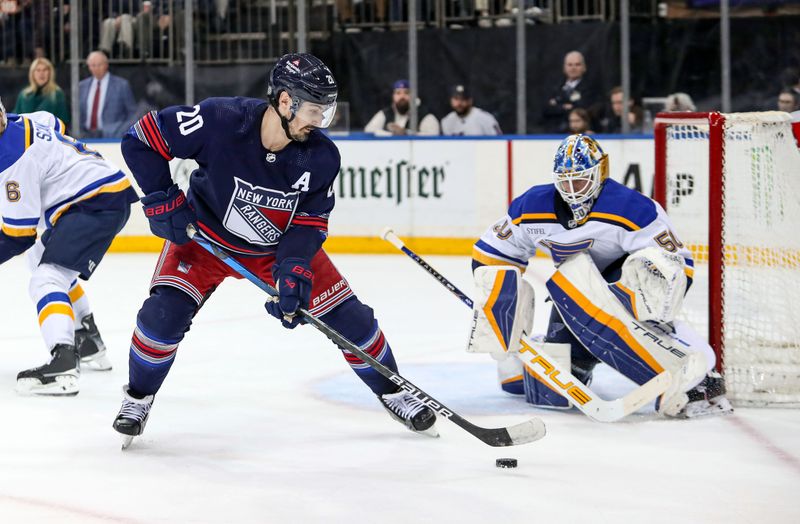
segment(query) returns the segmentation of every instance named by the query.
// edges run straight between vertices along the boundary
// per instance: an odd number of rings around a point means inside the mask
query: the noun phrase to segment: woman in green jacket
[[[29,71],[29,86],[22,90],[17,99],[14,109],[14,113],[29,113],[37,111],[46,111],[51,113],[61,120],[68,126],[70,122],[70,116],[64,92],[55,82],[55,73],[53,64],[46,58],[35,58],[31,64]]]

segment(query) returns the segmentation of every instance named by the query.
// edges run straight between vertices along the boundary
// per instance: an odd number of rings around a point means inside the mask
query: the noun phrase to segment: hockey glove
[[[184,244],[191,241],[186,232],[187,224],[196,223],[197,219],[194,210],[190,207],[182,190],[173,184],[167,191],[157,191],[144,196],[141,200],[145,214],[148,219],[151,232],[157,236],[178,244]]]
[[[300,258],[288,258],[273,266],[273,275],[279,294],[278,301],[269,301],[264,305],[269,313],[279,319],[284,327],[292,329],[298,325],[306,323],[302,317],[296,315],[299,308],[307,308],[310,300],[313,278],[313,273],[307,260]]]

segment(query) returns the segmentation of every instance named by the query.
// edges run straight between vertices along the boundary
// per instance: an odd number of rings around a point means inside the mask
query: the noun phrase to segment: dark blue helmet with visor
[[[338,86],[330,70],[319,58],[307,53],[293,53],[282,56],[271,70],[268,82],[268,100],[277,110],[280,93],[287,92],[291,99],[291,113],[288,118],[280,116],[287,123],[297,118],[318,128],[327,128],[331,123],[335,114]]]

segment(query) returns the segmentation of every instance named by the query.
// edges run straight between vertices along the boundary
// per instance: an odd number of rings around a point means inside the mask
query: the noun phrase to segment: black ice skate
[[[409,393],[403,390],[378,396],[383,406],[393,418],[404,425],[412,431],[434,437],[439,437],[438,432],[434,426],[436,419],[435,413],[418,399]]]
[[[711,371],[703,380],[699,385],[686,393],[689,399],[689,401],[681,413],[685,418],[693,418],[711,415],[733,413],[733,408],[725,396],[726,390],[723,377],[719,373]]]
[[[79,353],[74,345],[58,344],[51,351],[51,358],[49,362],[42,366],[20,372],[17,376],[16,391],[21,394],[53,395],[58,396],[73,396],[79,393],[78,381],[80,370]]]
[[[81,362],[85,368],[101,371],[111,370],[112,366],[110,361],[106,355],[106,347],[94,322],[93,314],[89,314],[82,318],[81,323],[81,327],[75,330],[75,344],[79,351]]]
[[[128,385],[124,385],[123,390],[124,397],[121,408],[113,424],[113,428],[123,436],[122,450],[127,449],[134,437],[142,434],[149,416],[149,412],[152,406],[154,399],[154,395],[149,395],[139,398],[132,396]]]

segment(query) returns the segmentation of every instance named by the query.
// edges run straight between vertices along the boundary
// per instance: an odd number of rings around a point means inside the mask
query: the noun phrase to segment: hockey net
[[[794,141],[788,114],[776,112],[730,114],[710,113],[662,113],[656,119],[656,171],[654,194],[673,221],[678,238],[692,250],[695,260],[694,282],[684,302],[683,317],[702,332],[707,330],[710,343],[718,354],[718,366],[725,376],[729,399],[740,405],[800,406],[800,155]]]

